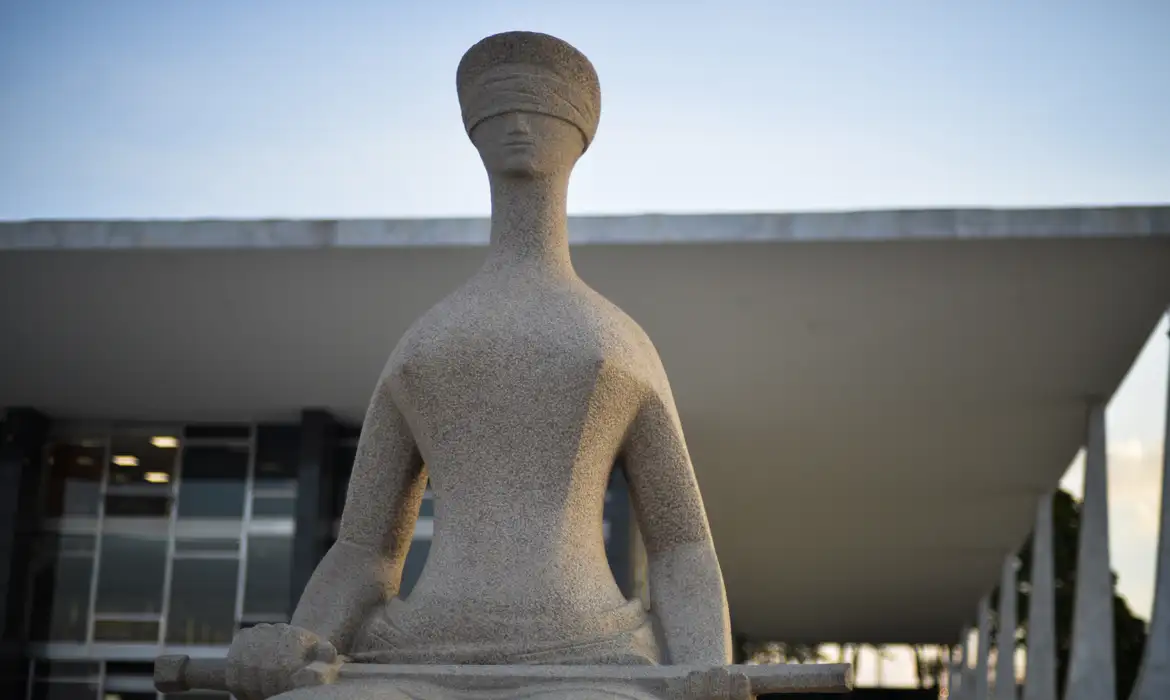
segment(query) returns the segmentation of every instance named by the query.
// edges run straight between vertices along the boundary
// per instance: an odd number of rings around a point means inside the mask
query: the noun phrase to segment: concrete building
[[[953,643],[1006,571],[1005,562],[1029,537],[1046,500],[1079,448],[1090,445],[1087,479],[1105,475],[1098,417],[1170,301],[1170,206],[1108,209],[894,211],[814,214],[594,217],[571,221],[575,265],[583,278],[637,319],[655,342],[669,373],[724,569],[735,629],[749,638],[812,642]],[[6,690],[40,698],[151,697],[147,663],[164,648],[220,656],[237,626],[283,618],[332,536],[360,419],[385,357],[412,321],[475,270],[487,242],[486,220],[366,221],[15,222],[0,224],[0,405],[7,408],[0,457],[0,611],[4,626]],[[609,551],[615,575],[632,595],[644,582],[624,486],[617,482],[606,505]],[[425,561],[430,514],[425,504],[407,574],[408,583]],[[1103,515],[1096,520],[1086,546],[1098,558]],[[1092,512],[1103,495],[1087,487],[1086,510]],[[1094,620],[1090,590],[1083,619]],[[1088,646],[1084,664],[1101,662]]]

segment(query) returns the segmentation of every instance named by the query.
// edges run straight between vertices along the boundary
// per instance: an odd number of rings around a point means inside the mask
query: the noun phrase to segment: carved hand
[[[262,700],[302,686],[330,683],[340,665],[339,653],[330,642],[305,629],[285,624],[261,624],[241,631],[234,637],[227,659],[226,683],[230,692],[239,700]]]

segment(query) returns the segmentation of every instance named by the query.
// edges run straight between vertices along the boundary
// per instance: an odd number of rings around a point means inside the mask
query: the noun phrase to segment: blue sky
[[[1170,2],[1146,1],[952,3],[931,1],[581,2],[373,2],[116,1],[0,0],[0,219],[53,217],[408,216],[482,215],[488,208],[485,176],[461,128],[454,88],[454,69],[465,48],[489,33],[522,27],[554,33],[575,44],[595,60],[605,103],[598,138],[575,175],[570,204],[575,213],[808,210],[864,207],[1148,203],[1170,200],[1170,41]]]
[[[461,127],[454,87],[454,69],[464,50],[485,35],[514,28],[550,32],[574,43],[594,60],[603,85],[603,114],[597,139],[575,173],[569,201],[573,213],[713,212],[969,206],[1058,206],[1170,202],[1170,3],[1163,0],[968,2],[869,0],[494,2],[151,0],[0,0],[0,218],[419,217],[486,215],[486,177]],[[1114,558],[1123,591],[1148,616],[1162,440],[1168,346],[1163,322],[1109,409]],[[910,678],[904,657],[887,673],[886,682]],[[1076,490],[1076,465],[1064,482]]]

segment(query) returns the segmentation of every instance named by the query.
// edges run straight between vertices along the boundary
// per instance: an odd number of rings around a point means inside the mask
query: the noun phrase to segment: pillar
[[[1016,700],[1016,686],[1014,662],[1016,631],[1017,633],[1017,576],[1016,569],[1018,562],[1014,552],[1006,558],[1002,566],[999,602],[999,619],[997,641],[997,655],[994,700]]]
[[[1071,648],[1065,696],[1065,700],[1115,700],[1116,692],[1114,649],[1114,627],[1112,577],[1109,549],[1105,414],[1105,401],[1099,401],[1090,406],[1084,477],[1084,495],[1081,510]]]
[[[990,700],[989,689],[989,666],[991,614],[988,596],[984,596],[979,602],[978,611],[978,646],[973,687],[973,696],[968,696],[968,700]]]
[[[1166,422],[1163,444],[1162,487],[1159,534],[1158,538],[1154,602],[1142,664],[1132,695],[1132,700],[1162,700],[1170,697],[1170,513],[1170,411],[1170,367],[1168,367]]]
[[[37,510],[40,481],[40,459],[49,423],[43,415],[29,408],[14,408],[8,410],[0,423],[0,697],[23,697],[27,682],[28,665],[26,651],[27,636],[25,627],[32,543],[37,527]]]
[[[949,677],[948,697],[952,700],[970,700],[971,692],[970,693],[971,674],[968,667],[968,650],[970,631],[969,627],[964,627],[961,633],[960,640],[958,647],[959,657],[956,665],[952,665],[952,671]]]
[[[1053,542],[1053,527],[1052,494],[1047,492],[1039,501],[1033,534],[1026,658],[1026,668],[1023,700],[1057,700],[1056,671],[1055,594]]]
[[[328,412],[320,410],[304,410],[301,419],[300,449],[298,459],[298,479],[289,608],[290,617],[309,579],[326,552],[330,534],[333,496],[332,491],[333,458],[337,440],[337,423]]]

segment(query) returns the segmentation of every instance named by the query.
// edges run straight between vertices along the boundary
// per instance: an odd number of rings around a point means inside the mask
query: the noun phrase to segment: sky
[[[513,29],[543,30],[568,40],[592,58],[600,76],[604,103],[597,138],[575,171],[568,204],[573,214],[665,213],[983,206],[1077,206],[1170,203],[1170,3],[1161,0],[1035,0],[1025,3],[847,0],[509,2],[278,1],[0,0],[0,221],[35,218],[428,217],[483,216],[489,211],[486,177],[461,125],[454,85],[455,67],[466,48],[488,34]],[[1123,593],[1140,615],[1150,614],[1168,346],[1162,322],[1108,412],[1113,559]],[[887,684],[910,678],[905,657],[885,667]],[[1080,466],[1073,464],[1063,483],[1079,493]]]

